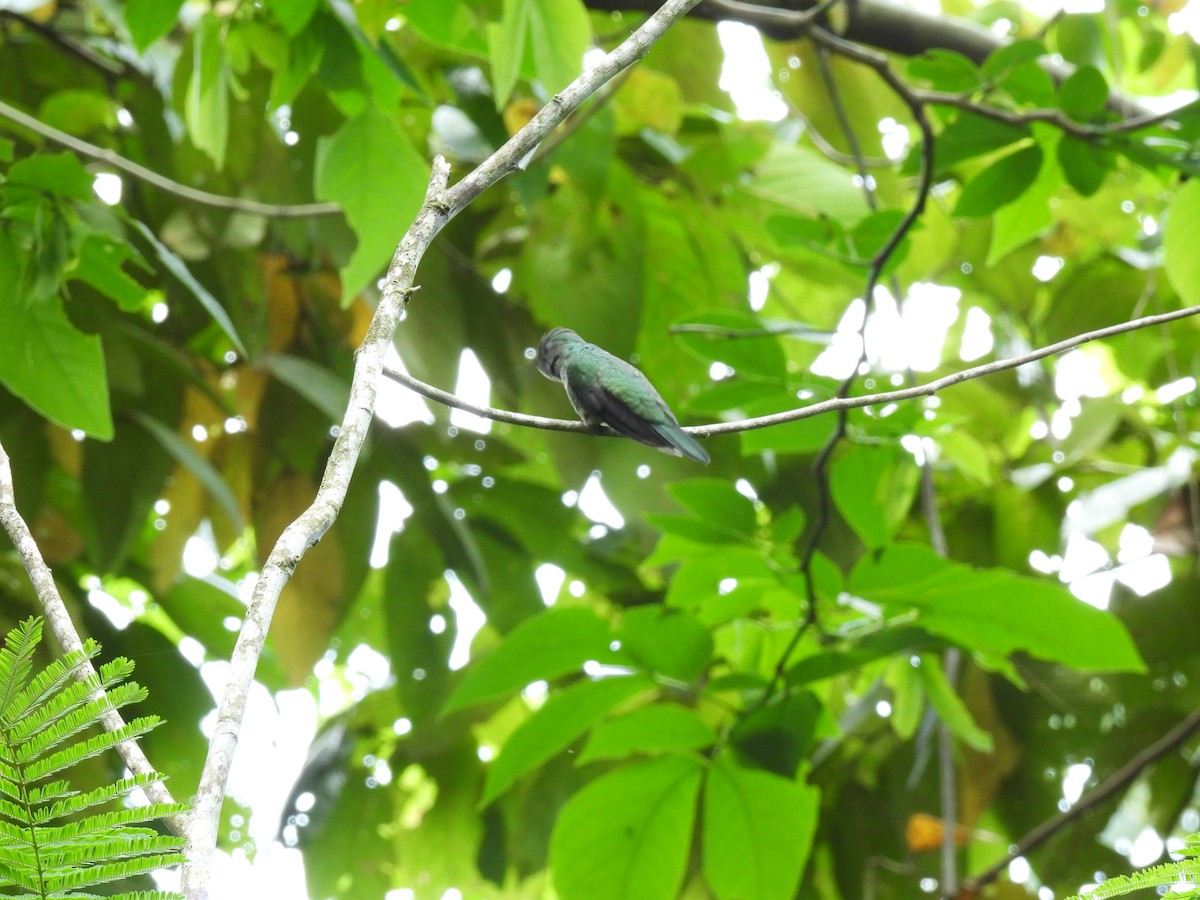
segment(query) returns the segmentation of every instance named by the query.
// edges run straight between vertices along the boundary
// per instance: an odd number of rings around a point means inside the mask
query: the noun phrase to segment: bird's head
[[[560,380],[561,362],[565,354],[572,348],[584,343],[577,333],[572,330],[564,328],[555,328],[546,333],[542,338],[538,346],[537,363],[539,371],[545,376],[553,380]]]

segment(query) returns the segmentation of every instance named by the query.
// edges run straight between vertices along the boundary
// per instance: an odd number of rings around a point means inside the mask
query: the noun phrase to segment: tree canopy
[[[154,803],[196,799],[171,826],[186,839],[185,896],[225,898],[272,844],[297,849],[311,898],[783,899],[1059,895],[1162,859],[1200,828],[1195,754],[1200,723],[1199,486],[1194,479],[1200,334],[1200,117],[1196,3],[1074,5],[1052,13],[1004,0],[942,4],[938,15],[882,0],[796,4],[718,0],[317,0],[0,3],[0,517],[10,541],[0,556],[0,628],[42,614],[67,651],[82,633],[135,663],[159,726],[124,765],[171,776]],[[549,328],[566,327],[640,368],[713,459],[707,468],[579,423],[561,387],[538,374],[535,347]],[[240,738],[261,770],[240,781],[288,777],[291,796],[256,806],[227,783]],[[210,860],[213,845],[244,868],[228,882]],[[292,729],[254,738],[263,713]]]

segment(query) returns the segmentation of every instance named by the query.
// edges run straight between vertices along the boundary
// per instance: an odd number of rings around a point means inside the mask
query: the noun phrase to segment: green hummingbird
[[[678,456],[684,456],[707,465],[711,457],[694,438],[683,431],[669,407],[641,371],[597,346],[584,340],[574,331],[564,328],[555,328],[543,335],[538,348],[538,369],[545,377],[562,382],[573,407],[584,422],[594,427],[606,425],[623,436]]]

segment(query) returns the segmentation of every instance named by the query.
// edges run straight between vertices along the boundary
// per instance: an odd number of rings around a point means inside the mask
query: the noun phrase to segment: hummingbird
[[[543,336],[538,346],[538,369],[546,378],[562,382],[572,405],[582,420],[592,427],[606,425],[621,435],[676,456],[684,456],[706,465],[710,462],[710,455],[693,437],[683,431],[671,410],[643,373],[629,363],[584,340],[573,330],[556,327]]]

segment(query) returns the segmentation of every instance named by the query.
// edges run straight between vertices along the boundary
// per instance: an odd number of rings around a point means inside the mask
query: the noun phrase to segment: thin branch
[[[532,159],[533,162],[541,161],[550,155],[566,140],[578,131],[608,104],[630,75],[631,69],[625,69],[596,92],[589,104],[572,117],[561,127],[555,130],[538,148]]]
[[[682,429],[695,437],[709,437],[758,429],[838,411],[875,406],[934,395],[945,389],[967,381],[1015,368],[1068,351],[1086,343],[1200,314],[1200,304],[1163,314],[1144,317],[1082,334],[1024,354],[965,369],[924,384],[886,392],[832,399],[771,415],[707,425],[686,427]],[[428,399],[485,418],[509,424],[555,431],[600,434],[581,421],[539,417],[470,403],[457,396],[427,384],[411,376],[389,367],[383,370],[386,375]]]
[[[1020,111],[1005,109],[977,101],[967,94],[918,89],[913,88],[913,95],[923,103],[942,105],[969,111],[993,120],[1016,126],[1039,122],[1049,123],[1066,133],[1084,140],[1090,140],[1109,135],[1129,133],[1158,125],[1172,126],[1171,120],[1200,101],[1190,101],[1168,111],[1136,116],[1105,124],[1092,124],[1079,122],[1066,115],[1059,109],[1042,108]]]
[[[16,11],[0,8],[0,19],[9,19],[34,32],[107,76],[123,75],[130,71],[130,67],[102,55],[98,53],[88,46],[69,39],[62,34],[58,30]]]
[[[1199,101],[1191,101],[1166,112],[1150,111],[1128,99],[1115,94],[1110,95],[1109,107],[1123,116],[1121,121],[1100,126],[1077,122],[1056,109],[1043,109],[1020,112],[1005,110],[972,100],[969,95],[907,88],[911,96],[921,103],[935,103],[966,109],[1009,124],[1020,125],[1035,121],[1045,121],[1076,137],[1090,141],[1105,135],[1129,132],[1167,122]],[[872,28],[855,27],[855,19],[868,9],[879,17],[877,28],[882,34],[888,30],[886,23],[891,17],[902,16],[913,22],[922,22],[922,28],[942,41],[930,46],[946,46],[947,30],[966,23],[942,17],[924,19],[923,15],[909,10],[889,9],[897,4],[870,0],[859,0],[850,6],[852,10],[851,22],[844,36],[836,38],[847,45],[852,41],[861,41],[913,56],[931,47],[896,47],[862,32]],[[750,23],[770,34],[785,31],[788,37],[811,36],[814,24],[810,11],[797,11],[735,0],[707,0],[703,8],[721,18],[729,18]],[[967,47],[956,48],[979,64],[991,52],[1005,45],[1003,41],[981,35],[964,35],[967,44],[978,45],[976,53],[969,52]],[[1056,81],[1062,81],[1074,71],[1072,67],[1045,59],[1044,66]],[[885,60],[886,58],[862,48],[863,52]]]
[[[924,384],[898,390],[846,398],[836,398],[800,408],[771,415],[686,429],[694,435],[707,437],[719,434],[736,433],[798,420],[841,409],[850,409],[928,396],[965,381],[1018,367],[1074,348],[1093,341],[1200,314],[1200,304],[1167,313],[1143,317],[1081,334],[1016,357],[1012,357],[965,369]]]
[[[605,83],[646,54],[672,23],[686,14],[699,0],[668,0],[595,68],[589,70],[556,96],[495,153],[451,189],[447,189],[450,165],[440,156],[434,160],[424,204],[395,251],[374,316],[357,351],[349,402],[317,494],[309,508],[286,527],[269,553],[253,593],[231,658],[228,679],[217,712],[217,719],[188,828],[181,888],[188,900],[207,900],[226,786],[256,668],[280,593],[304,555],[335,524],[374,414],[379,379],[384,358],[413,287],[417,267],[435,237],[454,215],[504,176],[518,170],[522,159]]]
[[[63,652],[81,651],[83,643],[72,621],[56,585],[53,574],[47,565],[25,521],[17,510],[10,458],[0,443],[0,525],[10,538],[34,588],[49,626]],[[140,775],[157,774],[138,742],[130,740],[117,745],[117,750],[125,764],[132,773]],[[172,804],[176,802],[168,789],[159,780],[146,785],[145,792],[151,802]],[[125,723],[119,711],[111,709],[100,718],[104,729],[111,732],[124,727]],[[167,825],[178,835],[184,835],[187,821],[184,815],[177,815],[166,819]],[[90,661],[86,661],[75,673],[80,680],[97,677],[97,672]]]
[[[265,203],[249,199],[225,196],[193,188],[170,179],[112,151],[87,142],[50,126],[0,100],[0,115],[46,138],[87,157],[95,159],[183,199],[217,208],[277,218],[293,218],[337,214],[342,211],[337,203],[317,203],[292,205]]]
[[[1044,821],[1019,840],[1009,853],[980,874],[962,883],[962,890],[974,894],[997,879],[1017,857],[1025,856],[1067,825],[1129,785],[1149,766],[1177,749],[1200,728],[1200,709],[1196,709],[1159,740],[1145,748],[1101,784],[1085,795],[1071,808]]]

